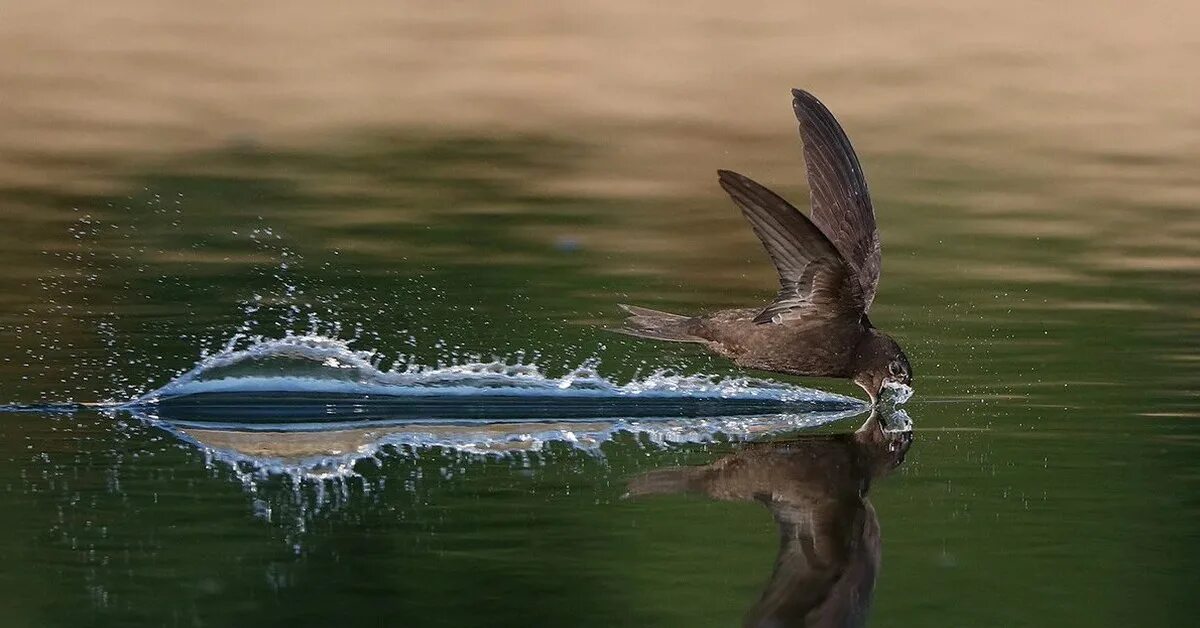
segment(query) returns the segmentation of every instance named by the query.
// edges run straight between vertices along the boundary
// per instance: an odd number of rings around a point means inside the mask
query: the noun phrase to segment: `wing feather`
[[[864,297],[865,309],[869,309],[876,293],[881,271],[881,245],[872,204],[863,171],[848,137],[831,112],[813,95],[803,90],[793,89],[793,105],[804,147],[807,175],[810,188],[812,220],[828,238],[852,268]]]
[[[779,275],[781,288],[775,300],[754,318],[756,323],[781,323],[789,320],[834,318],[844,316],[860,316],[866,310],[863,295],[852,270],[829,239],[804,214],[767,188],[738,173],[720,170],[719,182],[748,220],[774,264]]]

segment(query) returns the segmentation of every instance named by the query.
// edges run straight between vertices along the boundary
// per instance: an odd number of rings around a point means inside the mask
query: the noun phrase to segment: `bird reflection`
[[[780,546],[773,572],[760,599],[746,615],[744,625],[756,627],[808,626],[864,626],[880,563],[881,546],[878,518],[866,496],[874,479],[885,476],[902,463],[912,441],[911,422],[903,410],[890,412],[883,420],[875,410],[857,432],[832,435],[802,435],[783,440],[754,443],[707,466],[654,470],[630,481],[629,496],[681,493],[698,493],[723,501],[759,501],[769,508],[779,528]]]

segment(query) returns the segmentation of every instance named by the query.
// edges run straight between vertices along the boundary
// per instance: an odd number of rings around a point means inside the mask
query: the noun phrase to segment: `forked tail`
[[[613,331],[639,337],[657,340],[679,342],[705,342],[704,339],[692,335],[692,330],[694,326],[694,319],[684,316],[631,305],[619,304],[630,316],[624,320],[624,327],[615,329]]]

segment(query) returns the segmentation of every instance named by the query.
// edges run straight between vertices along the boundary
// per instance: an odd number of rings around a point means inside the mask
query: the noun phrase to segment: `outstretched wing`
[[[827,237],[802,213],[783,199],[763,186],[744,176],[730,171],[719,170],[720,184],[742,211],[772,260],[779,274],[781,288],[775,300],[753,319],[757,323],[778,323],[790,320],[809,319],[830,319],[845,316],[859,317],[865,311],[866,303],[853,271]]]
[[[848,137],[830,111],[813,95],[803,90],[793,89],[793,105],[803,143],[811,200],[812,221],[819,227],[853,269],[864,297],[865,309],[869,309],[876,293],[881,270],[881,246],[873,209],[863,171]]]

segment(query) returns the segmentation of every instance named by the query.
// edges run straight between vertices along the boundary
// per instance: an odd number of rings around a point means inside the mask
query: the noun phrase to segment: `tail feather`
[[[692,335],[692,323],[694,319],[684,316],[637,306],[618,304],[630,316],[624,320],[624,327],[612,330],[617,332],[633,336],[657,340],[679,342],[705,342],[704,339]]]

